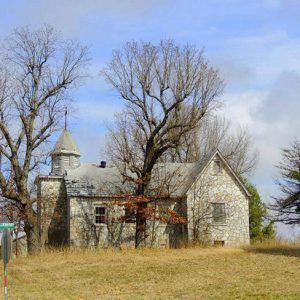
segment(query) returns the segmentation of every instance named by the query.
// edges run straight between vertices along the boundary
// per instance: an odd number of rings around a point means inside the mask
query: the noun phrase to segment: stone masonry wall
[[[65,187],[64,181],[63,177],[57,176],[45,176],[43,177],[39,177],[37,184],[38,198],[38,215],[40,227],[40,237],[43,244],[56,245],[62,246],[68,244],[68,206]]]
[[[124,244],[130,246],[134,246],[135,240],[135,223],[126,223],[122,220],[122,216],[124,216],[124,207],[119,205],[115,205],[113,199],[109,198],[96,198],[70,197],[70,245],[77,247],[95,247],[120,246]],[[147,235],[146,244],[150,246],[155,246],[164,247],[173,246],[176,242],[175,234],[177,234],[178,226],[157,221],[147,221],[146,231]],[[107,208],[107,224],[95,224],[94,217],[95,206],[102,206]],[[170,200],[165,200],[158,205],[161,207],[175,209],[175,202]],[[179,228],[180,233],[181,228]]]
[[[188,230],[188,235],[190,240],[198,240],[207,243],[212,243],[217,242],[232,246],[249,244],[249,215],[248,198],[245,192],[240,186],[237,181],[227,167],[221,161],[221,173],[216,173],[214,169],[214,162],[212,161],[208,167],[204,171],[199,179],[193,184],[188,193],[187,200]],[[225,203],[226,221],[222,224],[217,224],[213,222],[212,215],[212,203]],[[214,159],[220,159],[217,155]]]
[[[106,247],[110,245],[114,245],[125,243],[134,245],[134,224],[123,224],[117,221],[121,216],[121,211],[119,206],[114,206],[111,199],[100,198],[70,197],[70,245],[77,247]],[[106,207],[110,218],[113,216],[115,218],[115,222],[111,221],[107,224],[95,224],[95,206],[101,206]]]

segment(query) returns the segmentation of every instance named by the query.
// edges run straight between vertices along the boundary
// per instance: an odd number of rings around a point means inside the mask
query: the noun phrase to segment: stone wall
[[[70,245],[77,247],[94,247],[121,246],[123,245],[134,246],[135,242],[135,223],[128,223],[124,222],[124,206],[116,203],[114,199],[109,198],[70,197]],[[182,225],[174,225],[154,220],[148,220],[146,227],[146,245],[151,246],[157,246],[161,247],[176,246],[179,237],[178,233],[182,232]],[[95,206],[102,206],[107,208],[107,224],[95,224]],[[176,206],[176,201],[168,200],[161,200],[157,205],[159,206],[157,210],[169,208],[172,209],[179,209]]]
[[[63,177],[57,176],[39,176],[36,181],[37,185],[38,207],[38,220],[40,229],[39,233],[42,244],[48,244],[52,246],[57,245],[62,246],[68,244],[68,205],[65,186]]]
[[[77,247],[106,247],[111,245],[114,246],[124,243],[126,241],[127,244],[134,244],[134,224],[130,224],[118,221],[122,215],[121,208],[117,205],[109,198],[98,198],[76,197],[70,197],[70,245]],[[95,206],[102,206],[107,208],[107,220],[110,221],[106,224],[95,224]]]
[[[202,174],[189,190],[187,198],[188,234],[189,239],[209,243],[224,243],[224,245],[238,245],[249,244],[249,216],[248,197],[245,192],[231,172],[221,160],[221,170],[219,173],[215,171],[214,160],[204,169]],[[212,214],[212,203],[225,203],[226,221],[222,224],[218,224],[213,221]],[[217,155],[214,159],[220,160]]]
[[[19,256],[23,256],[27,255],[27,240],[26,236],[21,236],[23,237],[18,237],[18,239],[14,239],[12,242],[12,248],[11,252],[13,257]]]

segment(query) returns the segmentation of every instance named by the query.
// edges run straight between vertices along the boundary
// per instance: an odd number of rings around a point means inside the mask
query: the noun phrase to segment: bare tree
[[[181,163],[196,162],[200,160],[200,124],[198,127],[182,136],[181,140],[176,148],[169,149],[169,150],[165,152],[164,156],[162,157],[162,161],[169,162],[177,162]],[[205,119],[208,117],[204,118]]]
[[[300,224],[300,142],[296,140],[288,147],[282,150],[282,158],[278,166],[277,166],[280,171],[281,178],[276,181],[280,189],[281,193],[280,197],[274,197],[275,203],[269,207],[275,212],[274,221],[281,222],[287,224]]]
[[[133,180],[136,184],[136,195],[145,195],[151,179],[151,174],[155,165],[168,149],[176,149],[183,136],[199,126],[200,122],[207,113],[216,107],[218,95],[222,92],[223,83],[219,76],[218,71],[211,66],[203,57],[203,53],[192,46],[178,47],[172,40],[163,41],[157,46],[150,43],[129,42],[122,49],[114,51],[111,61],[103,71],[104,76],[126,103],[126,108],[117,118],[116,126],[110,132],[110,153],[113,160],[126,180]],[[147,207],[147,203],[140,203],[137,214],[136,231],[136,246],[139,246],[144,239],[145,220],[142,211]]]
[[[258,151],[253,146],[250,134],[246,127],[232,128],[232,124],[225,118],[213,116],[205,121],[200,128],[200,157],[209,157],[214,150],[219,149],[230,165],[235,172],[240,175],[250,174],[256,167],[258,160]]]
[[[200,125],[194,130],[183,136],[181,141],[176,149],[171,149],[166,153],[165,158],[166,161],[180,162],[195,162],[210,157],[216,149],[220,150],[235,172],[240,175],[250,174],[256,167],[258,160],[258,151],[253,147],[250,135],[247,128],[239,127],[237,129],[233,129],[231,123],[223,117],[213,115],[209,115],[202,119]]]
[[[43,163],[46,156],[45,146],[51,135],[58,127],[63,112],[63,108],[69,100],[68,90],[73,87],[83,75],[82,71],[87,61],[86,57],[87,49],[81,46],[75,41],[68,41],[61,39],[58,33],[51,26],[45,26],[33,32],[27,27],[14,30],[5,43],[2,44],[2,50],[0,58],[0,138],[2,162],[0,172],[0,185],[2,196],[11,200],[21,205],[24,216],[24,229],[27,235],[28,251],[31,252],[39,248],[36,211],[34,207],[35,199],[32,195],[29,188],[29,180],[31,175],[38,166]]]

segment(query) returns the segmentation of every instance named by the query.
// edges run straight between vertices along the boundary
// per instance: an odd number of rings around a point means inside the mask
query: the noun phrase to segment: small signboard
[[[1,222],[0,225],[0,229],[14,229],[15,227],[15,223],[7,222]]]

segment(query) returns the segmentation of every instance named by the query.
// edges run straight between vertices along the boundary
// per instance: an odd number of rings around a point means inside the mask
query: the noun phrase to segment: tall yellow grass
[[[9,287],[10,299],[300,299],[300,244],[273,243],[259,244],[243,248],[209,248],[163,249],[140,249],[136,250],[125,247],[121,250],[109,249],[96,250],[76,249],[47,250],[37,255],[13,259],[9,264]]]

